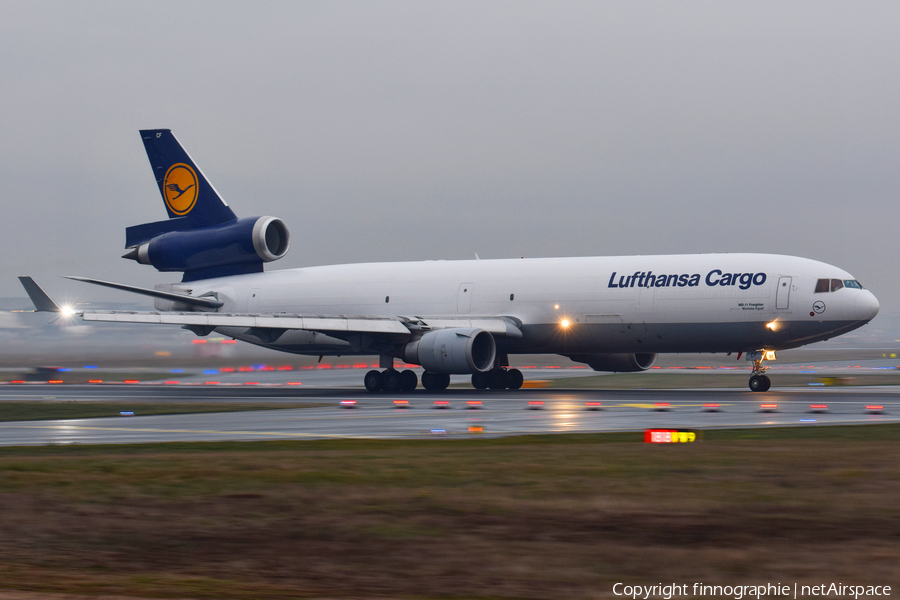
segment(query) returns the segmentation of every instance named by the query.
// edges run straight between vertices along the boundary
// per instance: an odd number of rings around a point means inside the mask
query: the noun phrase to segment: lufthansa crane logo
[[[183,163],[176,163],[170,167],[166,173],[163,183],[163,189],[165,201],[168,207],[174,214],[182,216],[190,212],[196,203],[198,182],[197,175],[192,167]]]

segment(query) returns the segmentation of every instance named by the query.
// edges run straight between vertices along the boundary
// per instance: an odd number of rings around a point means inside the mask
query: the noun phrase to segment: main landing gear
[[[517,369],[511,369],[504,367],[494,368],[486,372],[480,373],[476,373],[472,375],[472,383],[473,387],[479,390],[489,389],[498,390],[508,389],[515,390],[521,388],[524,380],[522,373]]]
[[[759,351],[747,353],[747,360],[753,361],[752,373],[749,382],[749,387],[752,392],[764,392],[770,390],[771,382],[769,377],[764,374],[768,367],[762,365],[763,360],[769,358],[774,360],[775,356],[774,352],[768,351]]]
[[[387,392],[395,392],[402,391],[407,392],[415,390],[418,384],[418,377],[414,371],[410,370],[398,371],[392,368],[388,368],[383,371],[374,370],[368,371],[364,378],[365,387],[370,392],[386,391]],[[424,383],[426,372],[423,376],[423,386]]]

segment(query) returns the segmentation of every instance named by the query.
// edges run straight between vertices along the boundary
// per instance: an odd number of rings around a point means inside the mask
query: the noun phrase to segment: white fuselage
[[[762,254],[679,255],[368,263],[300,268],[179,283],[172,288],[197,296],[211,292],[224,304],[218,312],[249,314],[357,315],[430,319],[470,317],[502,317],[518,323],[523,336],[497,339],[498,349],[508,353],[685,352],[722,352],[788,348],[826,339],[862,326],[877,314],[878,303],[872,292],[847,286],[834,292],[815,292],[818,279],[854,281],[850,273],[825,263],[797,257]],[[336,336],[291,330],[269,344],[239,328],[225,327],[217,330],[234,338],[288,352],[316,354],[373,354]]]

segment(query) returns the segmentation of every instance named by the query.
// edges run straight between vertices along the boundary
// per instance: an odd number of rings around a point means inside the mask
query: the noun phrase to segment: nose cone
[[[857,319],[863,321],[869,321],[877,315],[880,306],[878,301],[874,295],[868,290],[863,290],[858,296],[855,302],[854,314]]]

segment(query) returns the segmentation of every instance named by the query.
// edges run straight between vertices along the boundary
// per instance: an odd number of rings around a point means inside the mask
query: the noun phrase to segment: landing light
[[[67,305],[63,305],[60,310],[62,316],[68,318],[73,316],[77,313],[73,307]]]
[[[568,328],[570,324],[570,321],[567,319],[563,319],[560,323],[561,327],[566,328]]]
[[[766,324],[766,328],[772,331],[777,331],[780,329],[780,325],[777,319],[773,321]]]

